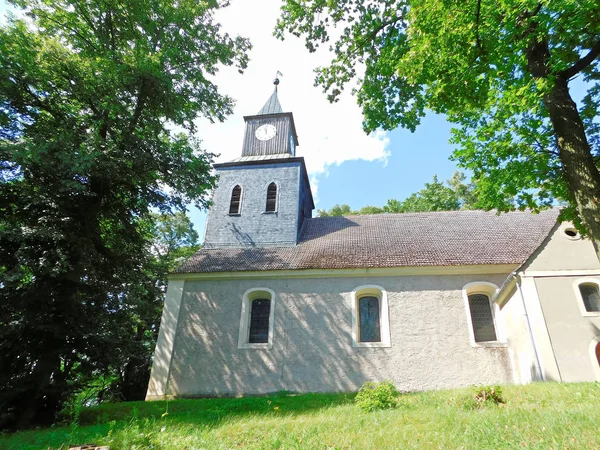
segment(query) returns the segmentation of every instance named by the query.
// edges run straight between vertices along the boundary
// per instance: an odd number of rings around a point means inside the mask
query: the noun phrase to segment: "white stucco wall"
[[[508,300],[501,309],[501,316],[506,333],[510,358],[512,362],[513,370],[514,382],[520,384],[525,384],[542,379],[542,371],[540,365],[539,358],[534,347],[532,334],[528,327],[526,306],[522,300],[521,293],[516,287],[512,289],[512,294]]]
[[[455,387],[478,384],[511,383],[513,378],[507,347],[486,348],[471,346],[462,289],[466,284],[475,281],[485,281],[500,285],[507,276],[503,275],[467,275],[380,277],[237,279],[185,282],[170,369],[170,393],[178,396],[256,394],[283,390],[297,392],[336,391],[355,391],[368,380],[392,380],[399,389],[408,391]],[[361,285],[379,285],[387,291],[389,307],[391,348],[358,348],[352,346],[351,327],[352,321],[351,292]],[[243,293],[252,288],[269,288],[275,293],[273,346],[269,349],[238,349],[239,324]],[[159,397],[162,393],[155,391],[149,398]],[[153,386],[162,385],[155,380]]]

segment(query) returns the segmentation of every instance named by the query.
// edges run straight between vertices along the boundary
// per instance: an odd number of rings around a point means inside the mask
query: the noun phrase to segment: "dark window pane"
[[[593,284],[581,284],[579,287],[584,303],[587,312],[600,312],[600,293],[597,285]]]
[[[268,343],[268,342],[270,307],[270,299],[256,299],[251,302],[251,309],[249,337],[249,343]]]
[[[229,214],[239,214],[240,210],[241,190],[241,186],[237,185],[233,188],[232,193],[230,207]]]
[[[381,342],[380,333],[380,322],[379,299],[375,297],[361,297],[359,300],[359,322],[360,342]]]
[[[277,187],[275,183],[271,183],[268,187],[267,191],[266,212],[275,212],[276,210],[277,191]]]
[[[473,330],[476,342],[481,342],[496,341],[497,339],[491,308],[489,296],[482,294],[473,294],[468,296],[470,313],[471,315]]]

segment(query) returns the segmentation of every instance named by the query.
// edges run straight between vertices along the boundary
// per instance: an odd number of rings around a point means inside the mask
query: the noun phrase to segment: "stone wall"
[[[219,179],[214,195],[213,203],[208,216],[205,243],[206,248],[229,246],[236,247],[258,245],[295,245],[297,241],[298,227],[298,209],[300,188],[301,162],[228,167],[220,168],[217,172]],[[277,213],[265,213],[267,188],[272,181],[278,185]],[[232,188],[238,184],[242,187],[241,211],[240,215],[229,215],[229,210]]]

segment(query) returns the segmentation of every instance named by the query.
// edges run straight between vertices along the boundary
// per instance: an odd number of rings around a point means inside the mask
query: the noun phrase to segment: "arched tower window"
[[[266,212],[276,212],[277,202],[277,185],[273,182],[271,183],[270,183],[267,189],[266,210]]]
[[[240,214],[241,206],[241,200],[242,190],[240,186],[236,185],[233,189],[232,191],[230,205],[229,214]]]

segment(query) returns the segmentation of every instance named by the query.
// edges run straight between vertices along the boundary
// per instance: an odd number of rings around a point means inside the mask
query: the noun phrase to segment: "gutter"
[[[494,299],[497,304],[502,308],[507,302],[512,291],[515,287],[520,298],[524,313],[525,322],[535,358],[536,371],[537,371],[542,381],[547,381],[544,373],[542,370],[539,355],[529,317],[525,301],[521,287],[521,276],[515,271],[510,274],[506,281],[502,285]]]

